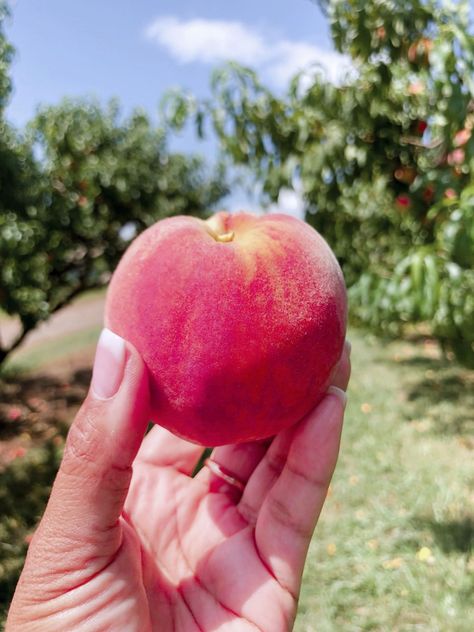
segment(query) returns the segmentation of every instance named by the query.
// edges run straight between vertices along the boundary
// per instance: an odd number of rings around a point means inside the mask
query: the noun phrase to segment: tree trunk
[[[20,333],[9,348],[5,348],[0,345],[0,368],[6,359],[15,349],[21,345],[28,333],[34,329],[39,323],[39,321],[32,323],[22,323],[22,329]],[[48,317],[61,309],[70,303],[74,299],[86,290],[95,289],[103,286],[101,284],[89,285],[91,286],[80,285],[75,288],[64,300],[54,306]]]
[[[9,354],[10,351],[8,349],[0,348],[0,366],[1,366]]]
[[[33,328],[33,326],[29,326],[23,325],[21,332],[11,345],[8,348],[0,347],[0,368],[7,358],[16,348],[20,346],[23,341],[28,334]]]

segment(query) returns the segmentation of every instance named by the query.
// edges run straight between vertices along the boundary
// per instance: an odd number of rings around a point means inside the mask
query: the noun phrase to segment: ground
[[[105,292],[101,289],[85,293],[81,298],[53,315],[29,334],[25,343],[22,347],[23,352],[47,341],[55,342],[63,336],[83,331],[88,328],[100,326],[103,320]],[[7,345],[19,334],[20,324],[18,318],[9,318],[4,314],[0,319],[0,330],[2,342]]]
[[[400,342],[379,341],[361,330],[351,329],[354,368],[340,459],[327,502],[311,546],[305,573],[296,632],[358,632],[362,630],[444,632],[462,632],[472,630],[474,582],[474,374],[442,358],[432,341]],[[90,297],[97,321],[83,321],[83,330],[68,328],[67,323],[75,314],[63,318],[60,336],[37,338],[11,363],[0,388],[0,591],[0,607],[7,608],[34,526],[41,514],[60,458],[67,427],[88,388],[95,342],[100,330],[100,297]]]
[[[58,432],[64,434],[64,426],[71,418],[85,395],[90,379],[90,368],[92,364],[95,346],[102,324],[104,308],[104,292],[90,292],[70,306],[62,310],[30,334],[25,343],[7,364],[0,386],[0,467],[34,446],[41,445],[44,440],[53,438]],[[18,324],[15,320],[4,317],[0,319],[0,332],[4,341],[10,340],[18,333]]]

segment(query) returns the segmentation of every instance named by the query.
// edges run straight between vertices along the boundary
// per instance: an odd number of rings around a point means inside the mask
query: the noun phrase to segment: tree
[[[114,103],[103,109],[96,103],[85,101],[65,101],[58,106],[42,108],[29,126],[28,138],[37,155],[42,157],[39,164],[33,164],[41,177],[40,186],[36,188],[36,198],[27,205],[12,207],[3,220],[0,244],[0,261],[2,268],[2,306],[8,313],[20,315],[22,331],[13,348],[40,322],[65,305],[85,290],[102,286],[106,283],[132,237],[158,220],[176,214],[205,215],[227,191],[221,174],[208,175],[200,158],[168,153],[163,130],[153,128],[147,116],[138,110],[125,120],[121,120],[118,106]],[[11,352],[12,347],[0,349],[0,362]]]
[[[3,26],[8,13],[5,3],[0,1],[0,306],[11,313],[14,304],[23,305],[25,296],[30,287],[34,287],[42,275],[40,266],[41,262],[32,249],[38,228],[36,220],[36,204],[41,186],[41,174],[31,152],[31,146],[6,122],[4,112],[11,90],[11,83],[7,72],[14,51],[5,36]],[[11,346],[17,347],[23,339],[23,330]],[[0,363],[5,355],[5,348],[0,344]],[[25,324],[29,318],[25,313]]]
[[[219,141],[226,160],[246,166],[263,187],[264,198],[276,201],[282,188],[298,187],[306,203],[306,219],[328,239],[342,264],[350,290],[353,316],[375,328],[399,334],[408,323],[426,322],[443,345],[452,347],[463,361],[474,363],[474,304],[472,204],[472,160],[474,156],[473,114],[474,92],[474,39],[469,33],[468,2],[442,3],[432,0],[331,0],[324,3],[336,49],[351,59],[352,71],[335,86],[316,67],[295,78],[283,99],[264,86],[253,71],[231,64],[214,73],[212,100],[199,102],[191,96],[177,93],[167,97],[164,108],[168,121],[178,127],[191,115],[200,133],[209,122]]]
[[[146,115],[138,110],[124,120],[115,102],[104,108],[89,100],[65,101],[58,106],[42,108],[22,135],[6,122],[4,111],[12,87],[8,73],[13,51],[4,34],[4,21],[8,14],[7,6],[0,0],[0,305],[6,313],[20,317],[21,329],[16,339],[8,345],[0,339],[0,364],[18,347],[31,330],[86,289],[99,287],[105,284],[132,236],[158,220],[174,214],[207,214],[221,197],[228,192],[222,172],[209,174],[200,158],[169,153],[163,130],[154,128]]]

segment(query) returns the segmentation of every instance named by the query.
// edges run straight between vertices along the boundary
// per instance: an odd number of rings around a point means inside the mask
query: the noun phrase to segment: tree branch
[[[26,337],[39,323],[39,321],[29,325],[22,324],[22,330],[18,336],[11,345],[7,348],[0,346],[0,366],[12,352],[20,346]],[[103,286],[100,284],[95,284],[90,286],[79,285],[66,297],[61,302],[57,303],[50,313],[48,318],[53,314],[69,304],[75,298],[86,290],[91,289],[96,289]]]
[[[81,284],[75,288],[72,292],[61,301],[55,305],[50,314],[51,315],[58,311],[69,304],[73,300],[82,293],[88,289],[96,289],[102,286],[98,284],[87,286]]]
[[[29,333],[34,329],[34,325],[26,326],[24,324],[20,333],[11,345],[6,349],[2,347],[0,350],[0,366],[4,362],[7,357],[17,348],[19,347]]]
[[[406,144],[424,149],[429,149],[429,150],[438,148],[445,142],[441,139],[435,140],[430,143],[426,144],[421,141],[416,137],[407,136],[403,136],[400,138],[400,142]]]

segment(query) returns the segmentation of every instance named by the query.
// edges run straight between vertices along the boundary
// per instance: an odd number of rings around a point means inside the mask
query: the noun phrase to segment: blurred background
[[[449,0],[261,0],[226,4],[213,0],[190,4],[183,0],[83,2],[0,0],[0,609],[7,610],[33,530],[43,510],[60,458],[68,427],[88,388],[95,345],[101,328],[105,290],[112,271],[132,238],[157,220],[177,214],[204,216],[218,209],[289,213],[306,220],[323,234],[342,264],[349,292],[354,368],[340,462],[309,555],[296,629],[301,631],[382,630],[471,631],[474,614],[474,45],[470,2]]]

